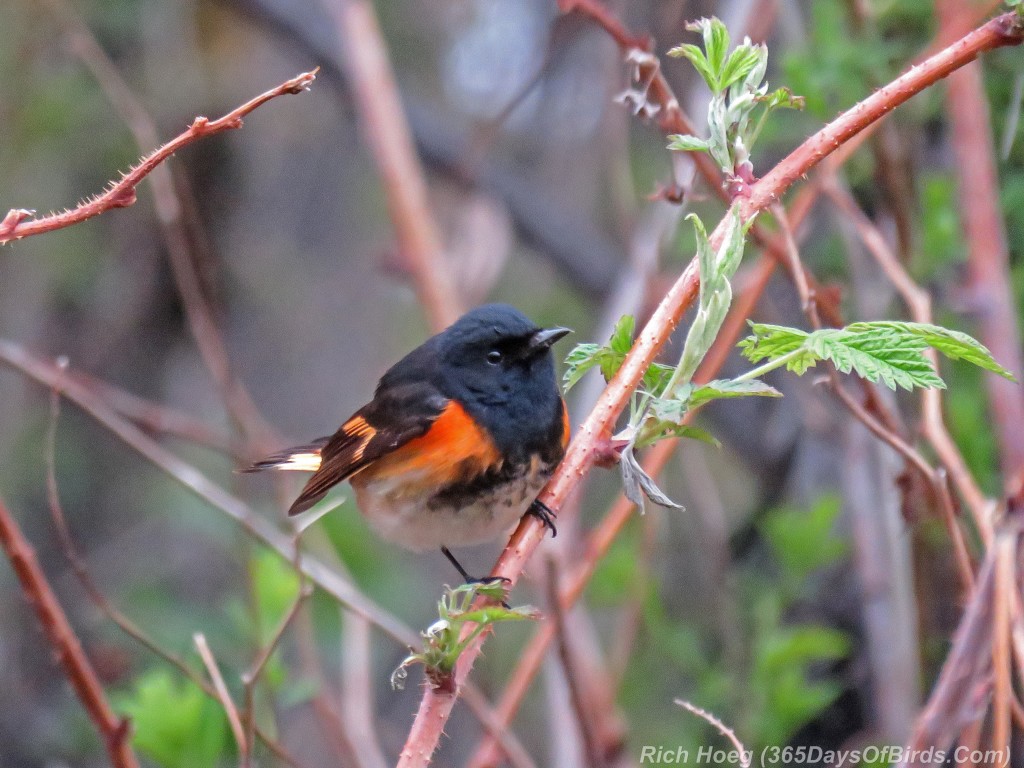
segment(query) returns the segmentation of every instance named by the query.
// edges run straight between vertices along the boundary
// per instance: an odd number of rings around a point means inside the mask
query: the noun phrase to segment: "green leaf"
[[[712,91],[717,93],[717,77],[707,58],[698,46],[691,44],[682,44],[668,51],[670,56],[677,57],[686,58],[701,76]]]
[[[727,27],[720,19],[714,17],[710,19],[702,19],[699,23],[703,23],[703,36],[708,62],[716,77],[718,91],[723,90],[722,75],[730,43],[730,38]]]
[[[134,733],[132,742],[139,750],[163,768],[186,768],[217,765],[220,756],[227,746],[229,737],[226,717],[221,706],[189,680],[178,681],[167,669],[152,669],[138,678],[133,692],[121,699],[120,706],[131,718]]]
[[[700,274],[699,307],[687,334],[678,369],[678,380],[684,383],[689,381],[716,338],[730,306],[732,297],[730,281],[742,258],[747,227],[739,218],[738,206],[734,205],[726,215],[726,228],[722,242],[717,251],[713,250],[702,221],[693,213],[686,218],[693,223],[697,247],[697,255]]]
[[[673,374],[675,369],[672,366],[658,363],[653,363],[644,374],[643,381],[645,389],[649,392],[654,393],[658,393],[663,391],[666,384]]]
[[[854,372],[872,382],[881,382],[891,389],[899,387],[910,390],[916,387],[945,388],[943,383],[923,351],[931,347],[953,359],[960,359],[1015,381],[1013,375],[994,360],[989,350],[967,334],[927,324],[886,321],[857,322],[842,329],[822,329],[809,334],[801,330],[764,324],[750,324],[753,335],[739,343],[744,355],[754,363],[762,359],[779,360],[786,358],[787,368],[801,374],[820,360],[829,360],[843,373]]]
[[[710,433],[703,429],[689,424],[680,424],[666,421],[662,421],[657,424],[663,432],[664,437],[670,435],[677,438],[684,438],[696,440],[707,444],[717,448],[721,448],[721,442]]]
[[[620,354],[624,357],[628,353],[632,346],[635,327],[635,318],[631,315],[623,315],[616,324],[609,340],[609,346],[613,352]]]
[[[762,52],[762,46],[753,46],[746,43],[737,47],[728,58],[721,73],[720,88],[724,90],[748,77],[753,70],[758,64],[761,56],[767,54]]]
[[[563,388],[566,393],[579,381],[586,372],[600,364],[600,355],[604,352],[611,352],[595,343],[580,343],[567,355],[565,362],[567,367],[563,377]]]
[[[805,97],[796,95],[788,87],[782,87],[757,99],[769,109],[777,109],[781,108],[803,110],[805,106]]]
[[[606,381],[610,380],[619,370],[632,346],[635,321],[631,315],[624,315],[617,323],[607,344],[603,346],[591,343],[580,343],[566,357],[566,371],[563,377],[563,389],[567,392],[592,368],[599,367]],[[644,385],[649,391],[658,392],[674,371],[671,367],[655,363],[650,366],[643,376]]]
[[[739,342],[738,346],[747,359],[755,363],[765,358],[774,359],[784,356],[802,347],[809,334],[801,330],[777,325],[755,323],[748,321],[753,335]]]
[[[695,136],[679,134],[670,135],[670,142],[667,148],[671,150],[684,151],[708,151],[710,146],[708,141]]]
[[[686,398],[653,398],[650,404],[651,416],[645,420],[634,441],[636,448],[646,447],[666,437],[671,437],[695,439],[720,448],[721,444],[714,436],[702,429],[682,422],[689,408],[689,404]]]
[[[877,329],[852,333],[846,329],[822,329],[811,334],[805,344],[819,359],[829,359],[841,373],[854,371],[863,378],[873,383],[881,382],[891,389],[902,388],[910,391],[916,386],[931,388],[945,388],[945,384],[936,373],[923,353],[928,345],[914,336]]]
[[[582,377],[586,372],[595,367],[599,366],[606,381],[610,380],[621,366],[632,345],[635,320],[631,315],[624,315],[619,319],[606,346],[589,343],[578,344],[569,354],[566,359],[567,369],[563,377],[563,389],[568,392]]]
[[[806,584],[807,580],[814,572],[837,562],[848,552],[847,543],[835,533],[835,526],[842,508],[836,496],[824,496],[807,509],[792,507],[782,507],[768,511],[758,527],[770,545],[773,555],[779,560],[791,582],[795,584]]]
[[[968,334],[930,324],[888,321],[875,321],[868,323],[855,323],[847,326],[847,330],[854,332],[870,332],[875,329],[887,329],[913,335],[921,339],[928,345],[953,360],[961,359],[1013,381],[1017,381],[1014,375],[998,363],[987,348]]]
[[[782,393],[764,382],[756,379],[739,381],[729,380],[714,380],[692,390],[688,397],[689,407],[693,409],[713,400],[720,399],[755,396],[766,397],[781,397]]]

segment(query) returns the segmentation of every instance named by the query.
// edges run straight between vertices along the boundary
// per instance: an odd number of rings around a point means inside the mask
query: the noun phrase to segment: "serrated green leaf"
[[[598,356],[602,350],[602,346],[592,343],[582,343],[575,346],[565,358],[566,370],[563,376],[563,388],[566,393],[579,381],[586,372],[599,364]]]
[[[802,96],[796,96],[788,87],[782,87],[760,97],[757,99],[769,109],[777,109],[781,108],[803,110],[805,106],[805,98]]]
[[[845,329],[822,329],[811,334],[805,345],[820,359],[828,359],[843,373],[854,371],[863,378],[874,383],[881,381],[887,387],[894,390],[898,387],[911,391],[915,386],[931,388],[944,388],[945,384],[938,376],[923,353],[927,346],[921,339],[907,334],[879,328],[855,333]]]
[[[610,337],[608,345],[612,351],[625,356],[632,347],[635,327],[635,318],[631,315],[622,315],[616,324]]]
[[[1013,374],[997,362],[987,348],[968,334],[930,324],[892,321],[873,321],[875,322],[854,323],[846,327],[848,331],[860,333],[870,332],[876,329],[889,329],[918,337],[926,344],[953,360],[961,359],[1012,381],[1017,380]]]
[[[709,143],[706,139],[701,139],[695,136],[680,134],[675,134],[670,136],[670,142],[667,147],[669,150],[684,151],[709,151]]]
[[[713,17],[709,19],[704,19],[704,25],[703,34],[705,47],[709,64],[716,77],[717,90],[720,91],[724,89],[721,76],[723,71],[730,43],[730,37],[726,25],[717,18]]]
[[[808,336],[806,332],[796,329],[777,325],[753,323],[748,321],[753,335],[746,338],[739,342],[738,346],[747,359],[755,363],[765,358],[774,359],[795,351],[803,345]]]
[[[705,81],[708,86],[713,92],[717,92],[717,79],[716,75],[703,51],[698,46],[691,44],[682,44],[669,51],[669,55],[676,57],[682,57],[687,59]]]
[[[761,54],[758,46],[753,46],[745,44],[737,47],[728,58],[721,72],[720,87],[723,91],[736,83],[745,79],[758,64]]]
[[[931,339],[954,350],[955,354],[995,364],[982,346],[965,342],[961,335],[954,332],[937,333],[931,328],[916,327],[911,331],[909,324],[881,322],[855,324],[843,329],[822,329],[809,334],[800,330],[763,324],[750,324],[754,334],[739,344],[744,355],[754,363],[764,358],[777,359],[787,356],[787,369],[802,374],[819,360],[829,360],[843,373],[854,372],[872,382],[881,382],[891,389],[899,387],[909,390],[915,387],[944,388],[944,383],[923,353]]]
[[[713,400],[720,399],[755,396],[764,397],[781,397],[782,393],[764,382],[757,379],[739,381],[729,380],[713,380],[704,385],[694,389],[689,396],[689,408],[693,409]]]
[[[563,379],[563,389],[567,392],[579,381],[586,372],[595,367],[599,367],[606,381],[610,380],[621,366],[632,344],[635,321],[631,315],[624,315],[618,320],[607,345],[603,346],[591,343],[580,343],[570,352],[565,361],[567,366]]]

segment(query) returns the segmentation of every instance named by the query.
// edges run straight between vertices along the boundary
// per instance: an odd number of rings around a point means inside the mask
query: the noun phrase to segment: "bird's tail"
[[[289,448],[271,455],[242,470],[244,472],[250,473],[268,470],[293,471],[316,472],[321,466],[321,451],[328,441],[328,436],[316,440],[309,444]]]

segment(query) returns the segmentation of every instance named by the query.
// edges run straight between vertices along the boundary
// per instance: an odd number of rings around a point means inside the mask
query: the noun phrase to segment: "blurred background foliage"
[[[896,461],[809,382],[779,374],[780,401],[713,404],[701,418],[725,446],[683,445],[662,484],[688,511],[655,510],[633,520],[598,570],[572,626],[596,641],[589,652],[611,669],[624,730],[623,764],[634,764],[644,743],[696,749],[718,737],[671,702],[681,697],[715,712],[752,747],[780,744],[900,743],[922,693],[934,678],[956,618],[956,589],[946,537],[928,510],[887,533],[885,558],[868,569],[857,526],[899,522]],[[171,161],[180,187],[191,189],[187,228],[195,268],[216,311],[235,371],[272,427],[296,441],[324,434],[366,401],[383,369],[426,336],[422,312],[402,270],[375,165],[361,140],[356,109],[341,70],[338,31],[321,4],[283,0],[76,0],[76,9],[167,139],[198,114],[216,116],[305,68],[324,67],[311,93],[275,101],[248,117],[244,129],[190,146]],[[628,82],[616,46],[600,29],[546,0],[413,0],[376,3],[463,305],[508,300],[542,324],[571,325],[578,340],[604,340],[615,290],[628,277],[630,248],[655,204],[645,198],[673,175],[665,138],[612,101]],[[293,602],[299,584],[292,570],[72,406],[60,418],[55,465],[65,510],[94,576],[111,599],[164,646],[199,668],[192,633],[205,633],[232,687]],[[46,357],[66,355],[74,369],[199,418],[242,457],[168,438],[168,447],[274,519],[282,508],[271,481],[232,473],[248,454],[195,347],[172,277],[146,182],[134,207],[0,249],[0,335]],[[762,173],[817,127],[903,70],[937,33],[931,4],[917,0],[645,1],[609,3],[632,29],[651,33],[659,53],[687,38],[684,21],[714,12],[740,37],[749,23],[770,42],[769,80],[807,97],[806,111],[775,116],[763,135],[753,164]],[[222,709],[174,670],[122,634],[85,599],[54,538],[44,495],[47,392],[15,371],[0,367],[0,490],[27,532],[114,700],[134,721],[136,747],[153,766],[234,765],[236,749]],[[140,155],[130,134],[61,31],[59,3],[0,3],[0,208],[59,209],[95,192]],[[964,250],[941,86],[909,102],[844,168],[846,182],[935,298],[938,322],[968,331],[980,298],[963,293]],[[103,766],[103,750],[41,639],[9,569],[0,572],[0,767]],[[343,763],[313,705],[318,696],[337,701],[343,616],[334,602],[319,594],[270,661],[258,693],[258,721],[305,764]],[[415,628],[429,625],[450,566],[435,554],[408,555],[376,540],[347,500],[309,532],[307,546],[345,568],[362,590]],[[812,215],[801,254],[818,279],[839,285],[850,319],[903,316],[892,292],[832,208],[821,204]],[[998,466],[980,372],[955,364],[946,367],[948,424],[985,491],[999,491]],[[540,765],[578,765],[578,743],[553,725],[564,721],[564,682],[552,660],[515,721],[515,732]],[[397,755],[419,697],[418,684],[394,693],[386,681],[407,650],[383,636],[371,644],[377,724],[386,755]],[[1016,140],[998,166],[1018,305],[1024,300],[1024,147]],[[1018,49],[985,57],[986,86],[999,145],[1008,129],[1022,70]],[[533,627],[502,626],[473,675],[486,694],[496,697]],[[866,610],[887,610],[905,676],[883,682],[862,624]],[[693,252],[691,228],[672,230],[638,312],[643,315]],[[795,291],[777,275],[754,315],[765,322],[802,323]],[[462,765],[480,737],[479,724],[459,706],[438,765]],[[597,472],[579,500],[581,530],[598,520],[618,491],[616,474]],[[701,114],[705,98],[687,65],[665,59],[666,74],[691,113]],[[516,593],[516,602],[545,603],[542,567]],[[880,609],[864,579],[891,568]],[[691,205],[714,222],[722,209],[704,189]],[[498,551],[492,545],[466,555],[471,571],[484,570]],[[577,422],[596,392],[581,385],[570,403]],[[906,718],[878,719],[881,693],[900,697],[889,710]],[[771,7],[769,29],[758,27],[758,6]],[[898,399],[909,423],[917,418],[912,400]]]

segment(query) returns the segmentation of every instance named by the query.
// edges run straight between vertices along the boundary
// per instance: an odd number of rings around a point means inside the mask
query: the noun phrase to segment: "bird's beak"
[[[537,353],[548,350],[556,342],[568,334],[573,332],[570,328],[556,327],[555,328],[543,329],[536,332],[529,341],[529,348],[531,352]]]

